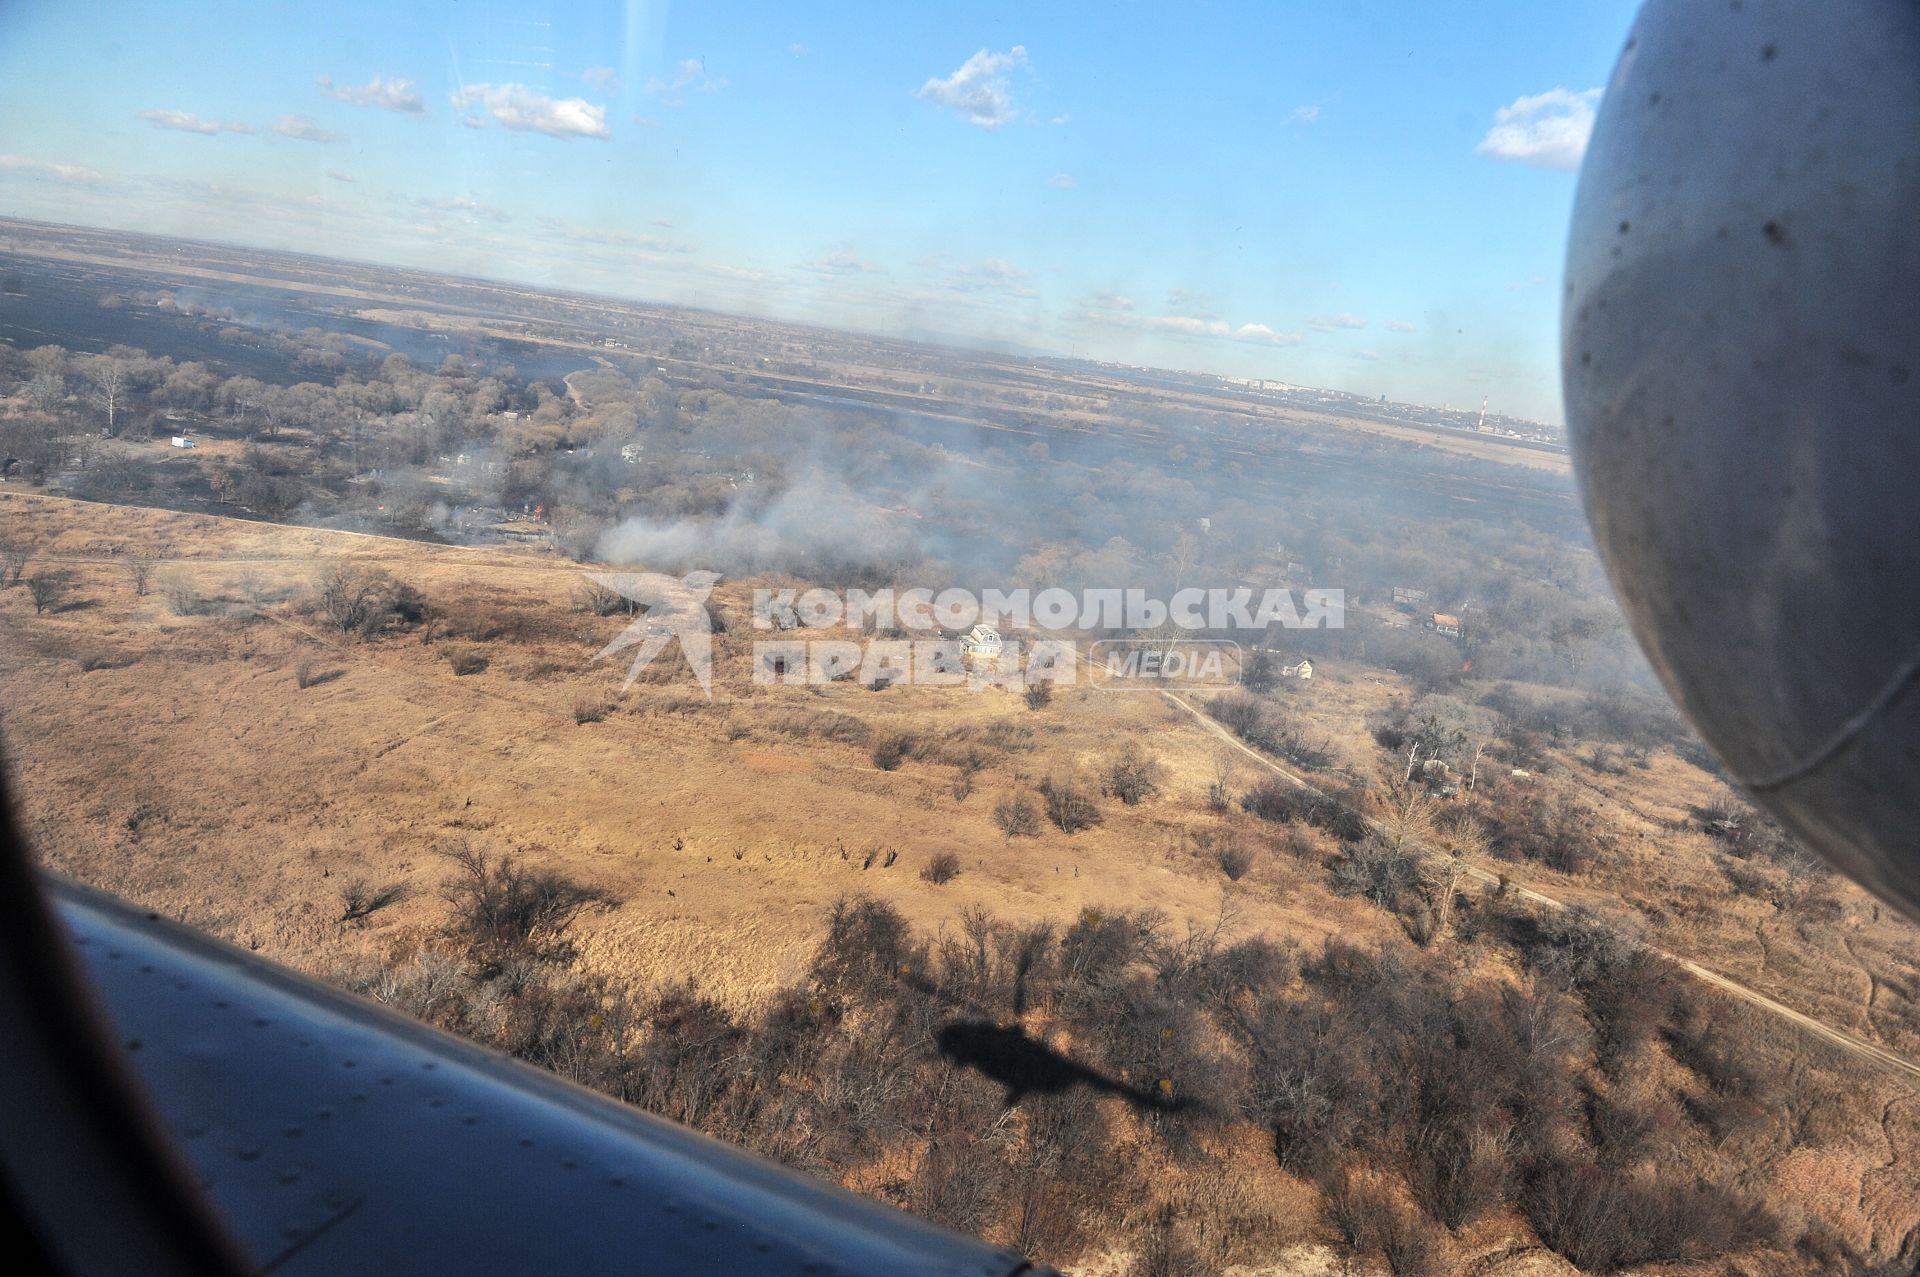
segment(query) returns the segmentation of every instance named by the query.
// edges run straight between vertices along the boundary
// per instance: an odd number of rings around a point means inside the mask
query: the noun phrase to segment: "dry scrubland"
[[[419,992],[449,953],[488,980],[567,950],[566,975],[542,984],[541,1029],[486,1032],[533,1059],[952,1223],[993,1233],[1088,1272],[1335,1272],[1351,1253],[1400,1273],[1607,1270],[1679,1272],[1910,1271],[1920,1243],[1920,1098],[1912,1084],[1704,989],[1616,931],[1532,909],[1517,893],[1357,859],[1335,817],[1260,809],[1269,769],[1167,700],[1076,687],[1036,710],[1008,692],[749,685],[747,581],[721,585],[713,702],[670,662],[621,695],[622,662],[588,660],[626,621],[577,607],[578,569],[535,551],[459,548],[60,499],[0,491],[0,541],[32,545],[34,571],[71,574],[42,614],[25,586],[0,590],[0,737],[26,831],[49,866],[473,1032],[479,998]],[[1558,899],[1610,909],[1651,939],[1871,1042],[1920,1058],[1914,933],[1849,886],[1737,846],[1754,822],[1708,831],[1730,799],[1719,781],[1665,748],[1630,762],[1545,735],[1523,779],[1490,760],[1474,795],[1495,831],[1577,821],[1598,849],[1571,870],[1479,846],[1473,863]],[[1379,818],[1392,816],[1390,726],[1407,695],[1395,675],[1343,660],[1269,698],[1310,748],[1313,781]],[[344,565],[384,569],[425,595],[420,623],[371,638],[343,633],[315,608],[315,582]],[[482,935],[463,922],[507,855],[580,890],[562,904],[571,928]],[[1069,835],[1046,818],[1042,782],[1074,784],[1101,822]],[[1153,763],[1137,804],[1100,791],[1110,764],[1130,746]],[[1464,802],[1409,795],[1423,840]],[[1022,798],[1036,807],[1035,833],[1009,836],[1003,811]],[[462,899],[449,850],[487,856]],[[846,1078],[872,1075],[877,1098],[848,1098]],[[1009,1123],[1001,1086],[1034,1090]],[[694,1095],[688,1075],[731,1079]],[[129,564],[152,561],[144,595]]]

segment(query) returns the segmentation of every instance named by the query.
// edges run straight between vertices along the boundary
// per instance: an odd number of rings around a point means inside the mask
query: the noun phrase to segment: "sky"
[[[1009,6],[598,3],[378,2],[83,5],[10,0],[0,6],[0,213],[385,262],[881,333],[1329,387],[1561,421],[1556,335],[1563,248],[1579,157],[1634,6],[1626,0],[1435,5],[1426,0]]]

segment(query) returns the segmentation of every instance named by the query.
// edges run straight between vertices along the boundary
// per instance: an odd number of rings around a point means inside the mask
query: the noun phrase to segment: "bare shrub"
[[[1738,1194],[1715,1185],[1625,1179],[1608,1173],[1592,1161],[1577,1158],[1548,1160],[1533,1170],[1520,1197],[1521,1208],[1541,1240],[1584,1271],[1605,1273],[1636,1265],[1703,1259],[1777,1237],[1779,1225],[1762,1207]]]
[[[1033,803],[1023,795],[1015,795],[1000,800],[995,806],[994,817],[997,825],[1007,839],[1036,836],[1039,832],[1039,818]]]
[[[319,610],[328,622],[343,633],[366,633],[383,615],[386,598],[393,582],[382,570],[340,559],[325,568],[317,583]]]
[[[630,615],[637,613],[638,604],[615,590],[597,581],[586,580],[575,590],[573,598],[575,609],[597,616],[603,617],[623,613]]]
[[[1168,1207],[1157,1213],[1141,1240],[1141,1246],[1126,1277],[1202,1277],[1213,1270],[1179,1226],[1172,1207]]]
[[[1229,841],[1217,849],[1215,853],[1216,862],[1230,881],[1240,881],[1251,870],[1257,858],[1253,850],[1234,841]]]
[[[941,885],[960,875],[961,869],[961,859],[955,852],[944,851],[935,854],[921,872],[921,878],[934,885]]]
[[[337,680],[345,675],[346,669],[337,667],[323,670],[315,668],[311,660],[303,659],[297,663],[295,670],[297,686],[303,690]]]
[[[818,711],[801,708],[793,708],[756,715],[752,723],[756,729],[802,738],[814,738],[854,745],[865,744],[872,736],[872,730],[864,720],[849,714],[833,711]]]
[[[1109,796],[1116,797],[1129,806],[1156,795],[1159,791],[1160,766],[1157,761],[1142,751],[1135,742],[1129,741],[1122,748],[1120,753],[1106,763],[1102,779],[1102,791]]]
[[[479,674],[487,670],[490,664],[489,658],[483,654],[468,648],[449,649],[445,655],[449,664],[456,676],[467,676]]]
[[[603,699],[583,697],[574,702],[572,713],[574,722],[581,725],[601,722],[608,716],[612,708],[610,704]]]
[[[1041,780],[1038,787],[1045,802],[1048,817],[1062,831],[1070,834],[1103,824],[1103,817],[1096,804],[1072,778],[1048,777]]]
[[[1035,745],[1035,734],[1032,726],[1008,719],[998,719],[989,723],[980,734],[983,741],[994,749],[1010,753],[1031,750]]]
[[[150,580],[155,564],[149,559],[137,557],[126,561],[124,567],[136,597],[144,597],[148,594]]]
[[[593,905],[613,903],[606,893],[579,883],[554,869],[527,868],[511,855],[494,856],[463,841],[439,853],[453,865],[455,874],[442,891],[453,912],[450,928],[482,965],[495,968],[518,957],[564,957],[569,951],[565,935],[581,912]]]
[[[364,877],[356,877],[338,889],[342,907],[341,922],[360,920],[383,908],[406,899],[410,893],[410,885],[403,881],[377,887]]]
[[[179,616],[195,616],[208,615],[221,609],[219,602],[201,593],[189,577],[175,572],[160,583],[170,611]]]
[[[901,977],[926,964],[905,920],[893,906],[864,895],[839,898],[829,911],[828,930],[815,953],[810,968],[811,979],[827,992],[870,999],[893,987]]]
[[[1363,896],[1384,908],[1394,908],[1420,881],[1419,859],[1408,847],[1395,845],[1389,838],[1371,836],[1346,846],[1333,867],[1332,884],[1335,890],[1343,894]]]
[[[906,759],[919,757],[924,749],[924,743],[920,737],[910,732],[890,732],[878,738],[872,746],[870,756],[875,766],[884,771],[895,771]]]
[[[1240,805],[1247,812],[1266,821],[1277,823],[1303,823],[1326,830],[1344,842],[1363,838],[1369,830],[1366,821],[1352,806],[1338,798],[1298,787],[1275,775],[1261,781],[1241,796]]]
[[[1046,708],[1053,700],[1053,685],[1051,681],[1043,681],[1030,682],[1023,693],[1023,700],[1028,709],[1036,711]]]
[[[1313,742],[1276,706],[1243,692],[1233,692],[1214,697],[1205,704],[1207,712],[1229,730],[1256,749],[1288,759],[1303,767],[1318,768],[1327,766],[1332,760],[1329,740]]]

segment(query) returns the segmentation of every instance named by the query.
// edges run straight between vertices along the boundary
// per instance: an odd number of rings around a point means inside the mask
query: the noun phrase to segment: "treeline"
[[[1347,629],[1291,635],[1307,650],[1390,666],[1430,689],[1501,677],[1591,688],[1646,678],[1559,482],[1424,451],[1275,426],[1255,438],[1261,462],[1220,452],[1249,442],[1227,422],[1170,419],[1159,426],[1170,446],[1157,452],[1069,432],[1022,447],[874,413],[799,405],[667,381],[657,370],[584,369],[560,386],[451,356],[431,371],[397,355],[357,358],[337,339],[303,382],[282,386],[122,348],[88,357],[53,347],[0,351],[0,448],[16,473],[100,499],[190,505],[269,518],[459,539],[479,536],[504,513],[537,513],[559,545],[585,558],[642,554],[651,567],[790,572],[827,585],[944,582],[1041,587],[1277,584],[1289,561],[1305,565],[1310,583],[1346,588],[1351,602],[1384,601],[1395,584],[1427,589],[1434,608],[1465,610],[1467,635],[1453,641],[1352,611]],[[1450,476],[1473,481],[1497,472],[1523,491],[1519,504],[1473,517],[1437,517],[1421,494]],[[130,446],[184,431],[249,445],[235,455],[178,456]]]
[[[1469,1229],[1494,1217],[1522,1225],[1587,1272],[1768,1250],[1806,1271],[1859,1271],[1866,1262],[1817,1222],[1781,1215],[1743,1189],[1745,1170],[1796,1146],[1833,1140],[1850,1101],[1816,1051],[1720,1004],[1653,952],[1584,913],[1537,914],[1498,896],[1465,903],[1453,952],[1330,941],[1315,950],[1230,934],[1230,923],[1179,932],[1154,911],[1087,910],[1066,925],[1005,923],[976,908],[935,938],[916,934],[893,907],[866,897],[837,902],[804,979],[747,1010],[719,1003],[689,981],[636,989],[574,967],[569,928],[605,896],[550,870],[460,844],[447,849],[446,924],[410,961],[346,973],[357,990],[650,1110],[1057,1264],[1093,1249],[1132,1248],[1141,1274],[1199,1274],[1268,1256],[1303,1233],[1206,1189],[1208,1168],[1247,1155],[1246,1131],[1261,1129],[1277,1164],[1320,1189],[1322,1217],[1306,1234],[1385,1261],[1396,1274],[1443,1273]],[[396,890],[356,881],[342,899],[347,920]]]

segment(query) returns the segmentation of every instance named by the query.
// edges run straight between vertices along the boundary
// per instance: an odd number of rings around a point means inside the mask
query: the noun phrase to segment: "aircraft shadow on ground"
[[[958,1067],[969,1068],[1006,1088],[1005,1103],[1010,1109],[1027,1096],[1060,1094],[1076,1087],[1086,1087],[1099,1093],[1119,1096],[1141,1110],[1174,1111],[1195,1107],[1193,1101],[1121,1082],[1075,1060],[1020,1030],[981,1020],[956,1020],[942,1027],[935,1038],[941,1055]]]

